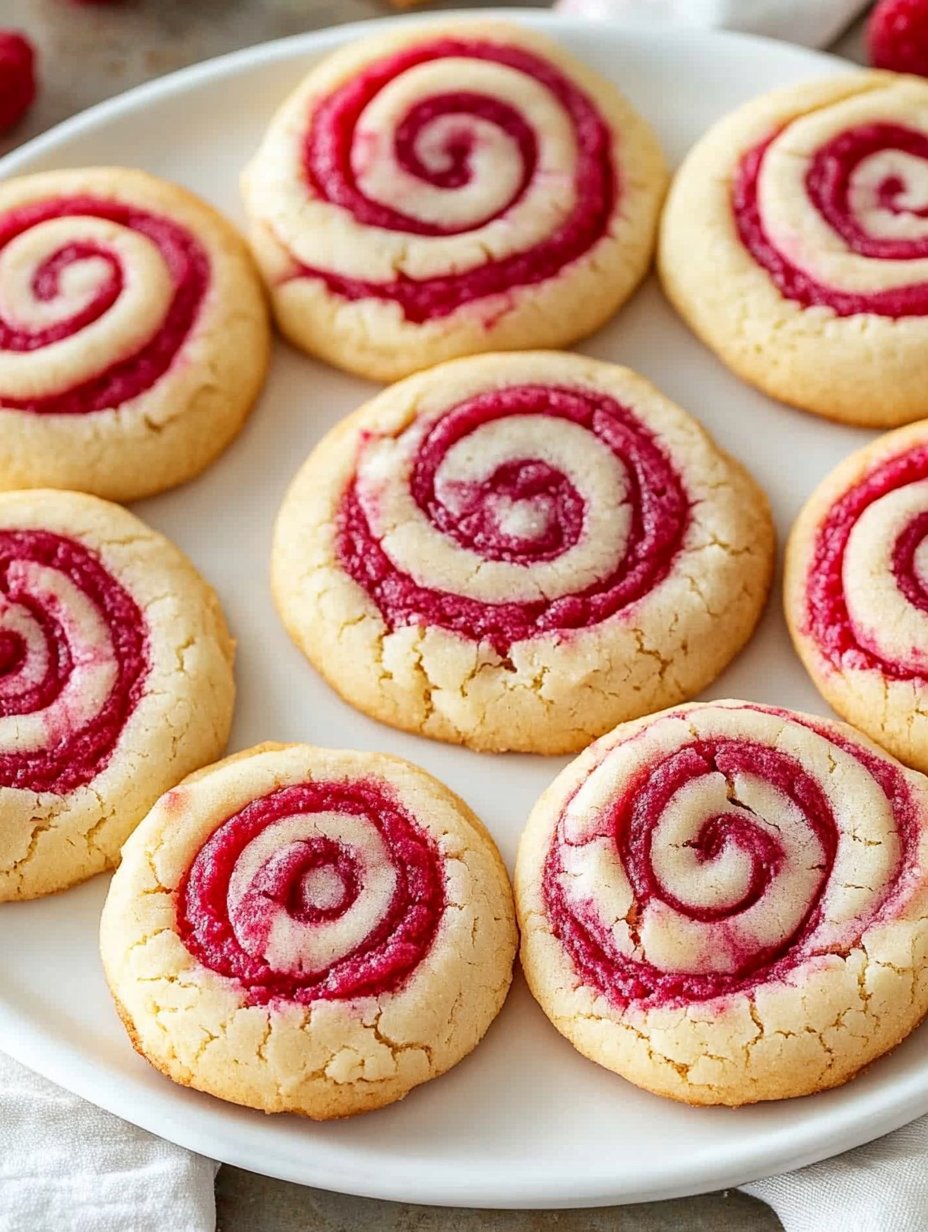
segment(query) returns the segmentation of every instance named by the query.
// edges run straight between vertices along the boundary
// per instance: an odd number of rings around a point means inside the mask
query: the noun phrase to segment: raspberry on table
[[[35,53],[31,43],[19,32],[12,30],[0,30],[0,132],[4,132],[16,125],[29,109],[36,96]]]
[[[871,62],[875,67],[900,72],[928,76],[928,0],[879,0],[872,13],[867,27],[867,43]]]

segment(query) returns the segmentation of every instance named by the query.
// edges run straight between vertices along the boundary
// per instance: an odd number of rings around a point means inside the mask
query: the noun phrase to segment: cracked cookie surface
[[[905,763],[928,773],[928,425],[920,423],[886,434],[844,460],[819,486],[801,512],[792,531],[786,554],[784,597],[786,617],[796,649],[820,692],[841,716],[856,725]]]
[[[928,225],[926,183],[928,163],[928,83],[919,78],[869,72],[780,90],[752,101],[717,123],[692,149],[674,181],[660,228],[659,263],[664,290],[691,327],[737,374],[774,397],[833,419],[888,428],[928,415]]]
[[[721,452],[697,423],[635,373],[579,356],[538,352],[459,359],[399,383],[344,420],[316,447],[286,496],[275,531],[272,578],[277,606],[292,637],[328,682],[357,708],[392,725],[483,750],[575,751],[617,723],[690,697],[712,680],[747,641],[763,608],[772,570],[774,535],[765,497],[739,464]]]
[[[133,500],[160,491],[197,475],[236,436],[262,385],[269,355],[268,315],[259,279],[243,240],[220,214],[185,190],[139,171],[117,167],[44,172],[0,184],[0,488],[53,487],[86,491],[117,501]]]
[[[565,345],[597,329],[629,297],[650,264],[667,173],[652,131],[612,85],[541,36],[510,23],[469,21],[428,25],[358,40],[320,62],[280,110],[242,180],[253,248],[270,289],[279,326],[292,343],[343,368],[377,380],[392,380],[454,356],[494,350]]]
[[[563,772],[535,806],[521,841],[515,877],[523,966],[533,993],[556,1027],[586,1056],[650,1091],[692,1104],[739,1104],[802,1095],[840,1084],[904,1039],[928,1011],[928,779],[901,766],[852,727],[739,701],[688,705],[620,727],[590,747]]]
[[[179,549],[122,508],[87,495],[48,490],[0,494],[0,868],[0,900],[28,898],[63,889],[114,865],[122,842],[157,798],[186,774],[221,755],[228,737],[234,701],[233,646],[216,596]]]
[[[420,768],[386,755],[268,744],[240,753],[193,775],[161,799],[126,845],[102,915],[101,950],[109,987],[137,1051],[174,1081],[266,1112],[296,1112],[318,1120],[346,1116],[384,1106],[453,1066],[477,1045],[504,1003],[517,944],[512,896],[505,869],[489,834],[461,800]]]

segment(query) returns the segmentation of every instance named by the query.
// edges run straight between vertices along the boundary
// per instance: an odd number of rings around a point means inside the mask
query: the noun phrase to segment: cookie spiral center
[[[842,129],[839,120],[829,120],[826,112],[793,120],[742,159],[734,180],[732,204],[741,241],[784,296],[806,307],[824,306],[841,316],[869,313],[895,318],[928,314],[928,134],[905,124],[890,121],[862,123]]]
[[[902,774],[862,748],[796,723],[788,735],[775,712],[748,706],[727,711],[696,739],[683,719],[659,719],[641,735],[614,747],[564,808],[543,871],[543,896],[551,925],[584,980],[616,1004],[677,1005],[750,990],[759,983],[786,978],[796,966],[820,954],[847,951],[904,889],[904,873],[913,842],[912,802]],[[747,716],[744,734],[724,734],[730,715]],[[841,789],[834,788],[831,766],[842,776]]]
[[[842,134],[817,151],[807,174],[809,200],[853,251],[864,257],[885,260],[910,260],[928,256],[928,135],[899,125],[873,123]]]
[[[282,788],[256,800],[220,823],[194,859],[177,894],[178,932],[191,953],[211,970],[241,983],[253,1003],[262,1004],[278,998],[306,1004],[314,1000],[375,996],[398,989],[427,957],[444,909],[444,878],[441,860],[432,840],[382,782],[317,782]]]
[[[818,529],[806,577],[805,627],[827,661],[836,669],[875,670],[895,681],[928,679],[928,448],[918,447],[879,462],[832,505]]]
[[[418,421],[395,437],[370,437],[362,447],[356,476],[343,498],[337,521],[337,552],[343,568],[373,599],[390,628],[434,624],[472,640],[486,640],[502,656],[518,641],[550,632],[589,627],[633,605],[659,585],[672,567],[689,523],[690,503],[680,476],[657,442],[630,410],[594,390],[525,385],[479,394],[443,412]]]
[[[4,531],[0,533],[0,782],[5,786],[64,794],[91,781],[106,765],[143,690],[147,671],[147,640],[145,618],[127,591],[108,573],[94,553],[73,540],[42,531]]]
[[[356,235],[356,227],[374,228],[389,247],[390,233],[417,237],[421,250],[405,249],[402,277],[394,277],[396,265],[382,278],[368,276],[357,261],[356,244],[337,242],[331,267],[320,264],[295,208],[277,222],[278,235],[293,251],[297,277],[321,278],[330,290],[347,299],[378,298],[397,303],[407,320],[419,323],[448,315],[475,299],[512,294],[516,289],[554,277],[565,266],[585,255],[607,234],[620,194],[609,127],[592,99],[549,61],[522,48],[478,39],[444,38],[426,41],[372,63],[316,105],[303,142],[300,163],[303,193],[351,219],[346,236]],[[339,236],[347,220],[337,217]]]
[[[344,914],[357,898],[360,891],[360,882],[357,863],[344,845],[319,837],[298,842],[279,857],[281,879],[272,874],[270,887],[262,892],[282,903],[290,916],[302,923],[313,923]]]
[[[113,200],[82,196],[52,199],[18,207],[0,215],[0,406],[43,414],[89,413],[121,406],[149,391],[171,369],[194,326],[210,283],[208,257],[193,234],[177,222]]]
[[[503,100],[469,91],[429,94],[429,90],[442,88],[444,78],[428,65],[417,68],[414,79],[404,78],[401,91],[389,83],[358,118],[346,156],[351,173],[337,179],[330,164],[322,163],[313,181],[326,197],[348,209],[361,224],[420,235],[453,235],[485,225],[514,205],[534,175],[538,154],[535,133],[513,105]],[[427,95],[403,112],[411,93]],[[342,151],[336,166],[346,160]],[[343,140],[350,134],[342,127]]]

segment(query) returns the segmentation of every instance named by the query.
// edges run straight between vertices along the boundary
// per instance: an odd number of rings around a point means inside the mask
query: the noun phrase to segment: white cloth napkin
[[[866,1146],[789,1174],[772,1177],[741,1187],[773,1208],[788,1232],[924,1232],[928,1227],[928,1116]]]
[[[72,1095],[0,1054],[0,1232],[215,1232],[214,1180],[218,1165],[191,1152],[161,1140]]]
[[[870,0],[558,0],[554,7],[564,14],[630,20],[672,21],[702,26],[725,28],[764,35],[810,46],[827,46],[868,6]]]

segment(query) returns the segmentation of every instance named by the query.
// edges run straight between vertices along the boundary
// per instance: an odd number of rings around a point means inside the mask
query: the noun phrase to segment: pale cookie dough
[[[386,755],[269,744],[250,749],[192,776],[160,800],[126,845],[102,914],[101,947],[108,984],[136,1050],[175,1082],[267,1112],[296,1112],[318,1120],[346,1116],[387,1105],[456,1064],[478,1044],[501,1008],[510,984],[517,937],[508,874],[488,833],[462,801],[419,767]]]
[[[269,286],[279,327],[296,346],[350,371],[386,382],[452,357],[494,350],[566,345],[596,330],[629,297],[650,264],[667,176],[660,150],[650,129],[613,86],[542,36],[504,22],[461,21],[401,28],[351,43],[318,64],[279,111],[242,180],[253,248]]]
[[[786,617],[796,649],[819,691],[842,717],[855,724],[906,764],[928,773],[928,423],[918,423],[883,436],[847,458],[813,493],[793,527],[787,551],[784,593]]]
[[[521,841],[515,872],[523,967],[532,991],[553,1024],[582,1054],[649,1091],[691,1104],[732,1105],[803,1095],[841,1084],[904,1039],[928,1012],[928,780],[895,762],[852,727],[745,702],[727,701],[679,708],[624,725],[594,744],[562,772],[535,806]]]
[[[865,72],[778,91],[748,103],[715,125],[692,149],[674,181],[661,226],[659,265],[665,292],[696,333],[733,371],[773,397],[828,417],[856,424],[891,427],[928,414],[928,81],[884,73]]]
[[[269,358],[269,325],[263,290],[243,240],[219,213],[186,191],[135,169],[91,168],[37,174],[0,183],[0,489],[39,487],[73,488],[118,501],[134,500],[186,481],[203,470],[239,431],[260,390]]]
[[[701,426],[632,371],[579,356],[532,352],[456,360],[387,389],[334,429],[316,448],[292,484],[277,521],[272,562],[274,596],[289,633],[321,674],[354,706],[389,724],[479,749],[558,753],[575,751],[617,723],[692,696],[721,671],[749,639],[766,599],[774,554],[774,534],[765,496],[739,464],[718,450]]]
[[[87,495],[49,490],[0,493],[0,900],[31,898],[70,886],[113,865],[127,835],[166,789],[223,752],[229,732],[234,701],[233,646],[216,596],[179,549],[122,508]]]

